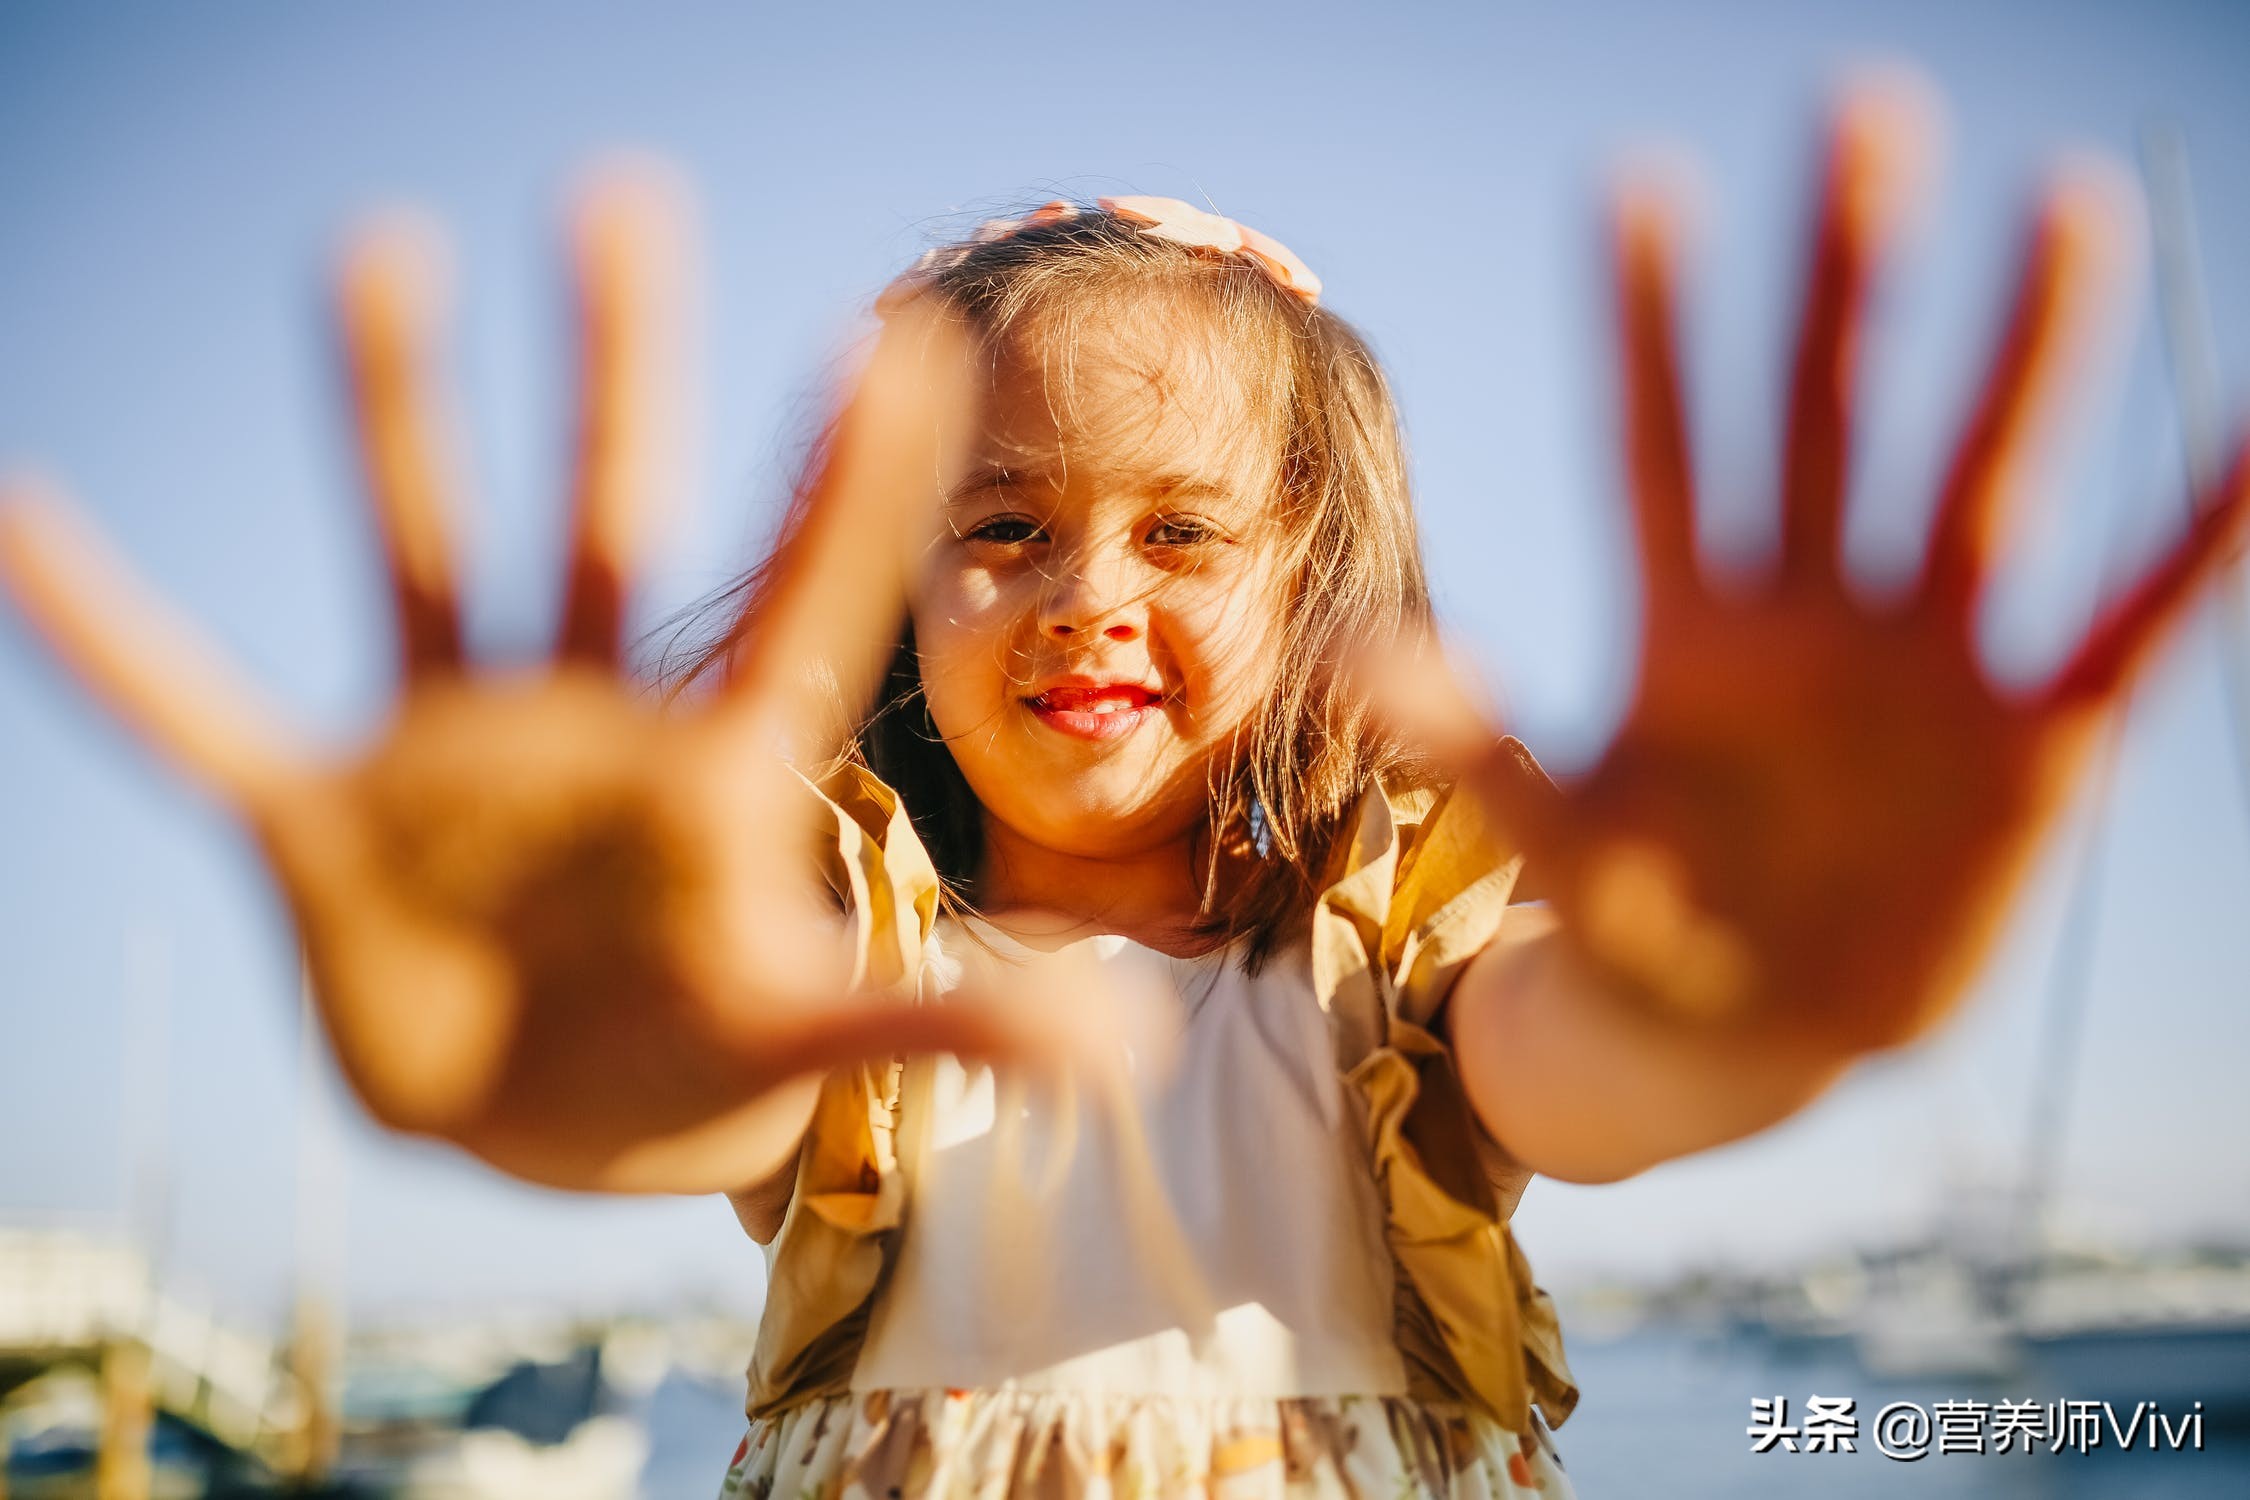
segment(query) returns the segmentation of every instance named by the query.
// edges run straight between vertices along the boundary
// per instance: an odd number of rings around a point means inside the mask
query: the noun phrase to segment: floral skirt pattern
[[[1122,1396],[1070,1391],[879,1390],[817,1399],[751,1425],[726,1474],[719,1500],[1119,1500],[1347,1497],[1351,1500],[1506,1497],[1575,1500],[1551,1439],[1535,1412],[1531,1432],[1518,1435],[1469,1407],[1400,1397],[1198,1398]]]

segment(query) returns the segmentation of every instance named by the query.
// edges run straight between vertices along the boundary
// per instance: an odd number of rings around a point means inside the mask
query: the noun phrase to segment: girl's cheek
[[[1179,591],[1169,602],[1161,632],[1189,689],[1190,698],[1216,719],[1233,719],[1252,710],[1261,696],[1281,636],[1277,604],[1245,580],[1235,580],[1220,586]]]
[[[911,603],[918,643],[929,650],[940,641],[996,632],[1004,627],[1005,607],[1001,585],[988,570],[973,567],[932,571],[920,580]]]
[[[1020,622],[1005,581],[984,568],[966,567],[933,571],[921,579],[912,602],[917,647],[922,659],[925,679],[951,699],[978,698],[978,713],[989,709],[989,701],[1007,695],[1010,663],[1018,652],[1013,638]]]

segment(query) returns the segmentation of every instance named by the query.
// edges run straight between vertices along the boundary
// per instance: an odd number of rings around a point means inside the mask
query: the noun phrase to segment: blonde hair
[[[1245,964],[1255,969],[1305,919],[1347,815],[1379,776],[1391,788],[1431,784],[1435,768],[1372,720],[1338,670],[1355,644],[1426,624],[1430,593],[1408,490],[1403,444],[1391,389],[1364,338],[1344,320],[1289,293],[1249,259],[1213,256],[1137,230],[1130,220],[1096,208],[1027,226],[1002,239],[960,242],[917,280],[918,291],[958,312],[990,349],[1026,335],[1035,321],[1067,387],[1080,314],[1148,298],[1210,321],[1219,347],[1233,358],[1249,400],[1271,411],[1281,479],[1276,518],[1293,581],[1271,695],[1242,731],[1229,764],[1214,764],[1201,862],[1206,862],[1204,933],[1218,939],[1246,938]],[[875,703],[853,719],[854,705],[838,705],[851,731],[839,758],[861,764],[899,791],[955,909],[971,904],[983,846],[980,807],[928,714],[910,620],[905,620]],[[774,578],[770,558],[693,610],[664,655],[659,674],[674,693],[723,668],[738,637],[754,629]],[[781,540],[804,523],[809,488],[800,483],[781,522]]]

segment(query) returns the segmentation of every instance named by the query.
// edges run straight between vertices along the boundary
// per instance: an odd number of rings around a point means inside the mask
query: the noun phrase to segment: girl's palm
[[[433,335],[432,258],[420,236],[394,225],[356,240],[339,279],[342,330],[367,474],[397,602],[403,686],[374,742],[343,758],[315,759],[117,571],[59,503],[18,483],[0,511],[0,574],[58,654],[140,735],[241,814],[258,838],[295,914],[322,1019],[350,1085],[385,1124],[451,1140],[518,1176],[577,1187],[731,1190],[770,1170],[825,1068],[920,1046],[991,1055],[1054,1052],[1058,1035],[1020,1007],[919,1007],[855,990],[851,951],[814,878],[815,800],[779,750],[810,745],[833,715],[815,697],[822,661],[850,691],[868,685],[894,623],[911,539],[965,418],[955,334],[928,320],[895,319],[830,436],[808,524],[712,702],[664,712],[620,668],[620,629],[669,401],[663,384],[664,300],[681,272],[679,211],[659,176],[638,170],[603,179],[579,203],[571,234],[583,356],[573,528],[563,622],[552,660],[526,671],[475,671],[464,656],[448,543],[447,488],[426,368]]]
[[[2013,695],[1991,684],[1978,660],[1973,628],[2009,491],[2026,462],[2034,427],[2130,225],[2129,200],[2097,174],[2071,174],[2048,196],[2034,225],[2015,306],[1941,495],[1917,586],[1894,604],[1862,600],[1845,578],[1840,552],[1853,371],[1865,284],[1927,126],[1914,99],[1881,87],[1847,101],[1833,137],[1795,366],[1784,461],[1779,559],[1764,579],[1718,583],[1696,563],[1693,485],[1672,341],[1674,232],[1660,196],[1628,189],[1615,221],[1627,458],[1646,600],[1639,677],[1626,719],[1600,764],[1557,796],[1485,748],[1469,751],[1473,782],[1520,839],[1584,954],[1660,1005],[1721,1024],[1763,1027],[1784,1016],[1853,1052],[1918,1036],[1959,998],[2052,817],[2062,808],[2099,723],[2250,517],[2250,464],[2240,461],[2185,536],[2101,616],[2058,673],[2037,691]],[[1491,744],[1457,717],[1439,731],[1456,746]]]

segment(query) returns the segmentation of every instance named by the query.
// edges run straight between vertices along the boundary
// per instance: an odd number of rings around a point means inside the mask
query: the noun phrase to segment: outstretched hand
[[[2250,448],[2245,448],[2179,541],[2103,610],[2049,681],[2020,694],[1993,685],[1977,658],[1975,617],[2044,415],[2136,228],[2133,200],[2114,175],[2086,167],[2061,175],[2038,206],[2005,328],[1956,450],[1913,588],[1895,602],[1864,599],[1847,579],[1840,548],[1856,366],[1868,280],[1906,196],[1931,120],[1917,93],[1894,83],[1859,89],[1839,110],[1828,150],[1787,416],[1778,556],[1764,578],[1716,584],[1696,561],[1692,467],[1673,342],[1676,232],[1665,198],[1644,186],[1622,191],[1614,221],[1626,464],[1645,596],[1638,680],[1615,740],[1592,771],[1552,796],[1492,751],[1493,731],[1435,668],[1389,676],[1389,708],[1455,762],[1540,871],[1572,946],[1603,976],[1668,1014],[1750,1031],[1780,1023],[1850,1055],[1922,1035],[1958,1002],[2083,766],[2095,734],[2202,586],[2236,549],[2250,511]]]
[[[349,1084],[380,1122],[452,1141],[505,1170],[549,1185],[626,1190],[726,1190],[763,1176],[794,1150],[822,1070],[920,1048],[1052,1061],[1078,1044],[1049,1007],[909,1004],[856,990],[850,948],[812,873],[815,800],[779,754],[833,719],[804,664],[828,662],[848,695],[870,690],[903,608],[904,570],[968,418],[961,335],[927,315],[894,318],[833,429],[805,527],[781,562],[781,581],[709,702],[664,712],[621,667],[621,630],[674,400],[665,317],[686,265],[681,195],[658,171],[635,167],[600,176],[576,204],[569,229],[582,352],[573,523],[562,625],[550,660],[519,670],[477,670],[464,653],[449,536],[453,497],[430,374],[436,331],[434,251],[428,235],[397,222],[357,237],[344,256],[337,303],[369,490],[396,600],[402,685],[385,723],[367,746],[340,756],[316,755],[118,568],[59,498],[30,481],[11,482],[0,505],[0,578],[53,649],[119,718],[249,825],[294,911],[321,1019]]]

